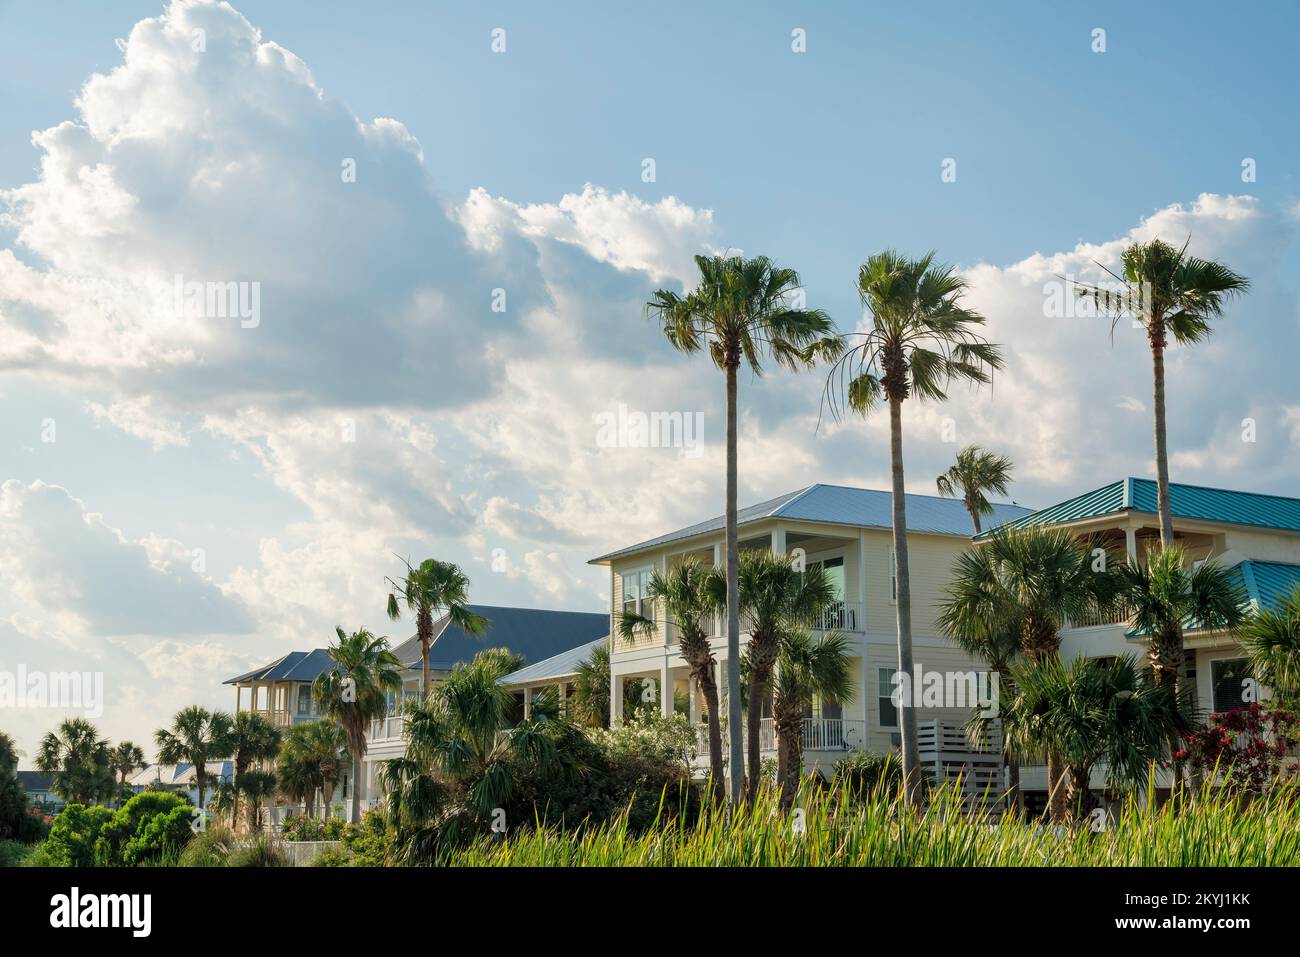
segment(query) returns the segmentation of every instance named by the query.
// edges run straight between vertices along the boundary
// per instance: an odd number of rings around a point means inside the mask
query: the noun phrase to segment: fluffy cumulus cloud
[[[101,515],[74,477],[91,486],[95,461],[66,464],[60,479],[9,481],[0,489],[0,569],[11,586],[0,603],[0,667],[19,660],[50,668],[77,654],[111,675],[104,729],[141,740],[181,703],[230,704],[219,679],[290,649],[320,646],[335,625],[406,629],[382,622],[384,576],[429,554],[462,563],[483,603],[600,609],[608,585],[589,557],[722,511],[722,378],[704,357],[682,358],[640,316],[652,289],[690,285],[695,254],[724,247],[712,211],[671,197],[653,201],[592,185],[548,203],[523,203],[479,189],[449,197],[438,187],[439,143],[419,143],[396,118],[361,119],[317,84],[308,66],[222,2],[175,0],[162,16],[135,24],[116,69],[87,80],[66,121],[34,135],[39,175],[0,195],[0,215],[15,241],[0,253],[0,372],[16,392],[25,385],[73,396],[91,428],[116,436],[136,464],[197,462],[215,446],[265,486],[265,516],[217,580],[196,563],[185,533],[146,513]],[[1170,353],[1171,436],[1179,478],[1231,483],[1240,468],[1275,488],[1296,470],[1300,407],[1286,388],[1292,353],[1255,331],[1267,327],[1295,339],[1296,304],[1279,277],[1296,218],[1240,197],[1206,196],[1117,227],[1112,239],[1007,265],[967,265],[973,304],[990,318],[990,337],[1007,345],[1009,364],[992,391],[907,410],[909,486],[926,492],[958,442],[977,441],[1009,452],[1019,465],[1018,499],[1037,504],[1147,467],[1150,365],[1139,335],[1118,327],[1113,346],[1100,319],[1047,316],[1045,288],[1060,276],[1094,277],[1131,238],[1159,235],[1228,262],[1256,283],[1207,345]],[[820,481],[885,486],[884,420],[818,423],[819,376],[776,375],[742,381],[741,497],[749,502]],[[679,439],[663,447],[634,423],[654,413],[674,415]],[[1240,441],[1242,419],[1256,420],[1257,442]]]

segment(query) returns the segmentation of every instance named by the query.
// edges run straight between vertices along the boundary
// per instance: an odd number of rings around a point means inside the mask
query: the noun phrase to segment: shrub
[[[114,811],[99,805],[88,807],[78,804],[69,804],[52,822],[49,836],[40,847],[40,852],[32,866],[86,867],[112,862],[99,859],[99,842],[103,831],[114,817]]]
[[[0,867],[15,867],[21,865],[25,859],[32,853],[33,849],[32,845],[12,840],[0,840]]]
[[[229,855],[235,843],[235,837],[229,829],[223,826],[212,827],[193,837],[180,854],[178,864],[184,867],[226,867]]]
[[[96,849],[97,859],[103,864],[133,866],[156,860],[168,851],[179,853],[192,837],[193,805],[182,795],[164,792],[145,792],[135,796],[116,812],[101,833]]]
[[[345,867],[354,865],[354,860],[351,854],[341,848],[326,848],[318,854],[308,863],[312,867]]]
[[[865,796],[879,788],[892,789],[902,782],[902,770],[901,761],[897,752],[890,751],[882,754],[854,752],[835,762],[832,786],[837,789],[845,789],[855,796]]]
[[[1286,755],[1300,740],[1300,716],[1284,709],[1265,709],[1256,702],[1245,707],[1211,714],[1207,723],[1184,737],[1185,747],[1176,754],[1179,759],[1189,759],[1202,774],[1209,775],[1219,772],[1227,786],[1258,793],[1275,783]]]
[[[256,836],[246,843],[232,848],[226,859],[226,867],[283,867],[290,866],[290,862],[270,838],[263,836]]]
[[[340,837],[344,851],[349,857],[351,866],[383,866],[389,862],[394,841],[393,835],[382,812],[370,811],[364,815],[360,823],[343,825]]]
[[[312,816],[297,814],[290,814],[285,819],[282,829],[282,838],[287,841],[319,841],[324,839],[325,827],[319,819]]]

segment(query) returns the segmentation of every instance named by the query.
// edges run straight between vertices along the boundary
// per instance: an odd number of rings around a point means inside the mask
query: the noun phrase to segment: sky
[[[591,557],[720,513],[724,502],[722,376],[702,357],[676,354],[641,311],[655,288],[688,289],[696,253],[762,253],[799,270],[807,298],[849,332],[863,323],[855,272],[865,257],[888,246],[955,264],[1009,361],[990,389],[909,407],[904,418],[908,490],[927,494],[960,445],[979,442],[1016,461],[1015,502],[1041,507],[1126,475],[1153,475],[1149,355],[1140,331],[1047,307],[1062,277],[1098,278],[1130,241],[1158,236],[1225,263],[1252,281],[1207,342],[1168,356],[1171,463],[1174,480],[1294,495],[1300,455],[1300,399],[1294,386],[1298,312],[1295,9],[1281,4],[1243,14],[1219,4],[625,4],[212,3],[205,0],[49,4],[0,0],[0,413],[0,670],[102,672],[102,732],[145,744],[181,705],[232,706],[223,679],[292,650],[325,646],[337,624],[405,638],[411,625],[384,617],[385,577],[426,556],[460,563],[476,603],[583,610],[607,608],[608,578]],[[887,488],[886,424],[878,418],[818,422],[824,371],[741,376],[741,505],[820,482]],[[681,413],[701,429],[689,448],[653,448],[601,430],[621,413]],[[2,708],[0,724],[31,758],[59,708]],[[205,298],[234,290],[228,313]]]

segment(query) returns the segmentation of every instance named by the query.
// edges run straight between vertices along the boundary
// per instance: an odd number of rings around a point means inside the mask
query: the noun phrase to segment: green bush
[[[197,835],[194,835],[179,856],[178,865],[184,867],[223,867],[227,865],[227,861],[235,842],[235,837],[226,826],[214,826]]]
[[[226,859],[226,867],[281,867],[290,866],[290,862],[270,838],[263,836],[256,836],[246,843],[232,848]]]
[[[21,865],[24,861],[33,852],[33,845],[18,841],[10,840],[0,840],[0,867],[15,867]]]
[[[853,752],[835,763],[832,786],[836,789],[844,789],[854,796],[863,797],[879,789],[893,789],[902,782],[902,767],[898,752],[881,753]]]
[[[309,866],[316,867],[345,867],[354,865],[354,860],[351,854],[341,848],[334,847],[326,849],[317,854],[310,862]]]
[[[388,828],[384,815],[376,810],[363,815],[360,824],[344,824],[340,838],[344,851],[348,854],[351,866],[383,866],[388,863],[394,842],[393,834]]]
[[[322,822],[318,817],[295,814],[291,814],[285,820],[282,830],[282,839],[290,841],[331,841],[340,840],[346,823],[333,816]]]
[[[168,851],[179,853],[192,837],[193,805],[182,795],[164,792],[144,792],[133,797],[113,815],[112,819],[102,831],[96,856],[103,864],[137,866],[157,859]]]
[[[113,819],[114,811],[99,805],[88,807],[78,804],[70,804],[51,823],[49,837],[40,846],[36,861],[29,862],[34,866],[77,867],[88,867],[112,862],[100,858],[99,842],[103,831]]]

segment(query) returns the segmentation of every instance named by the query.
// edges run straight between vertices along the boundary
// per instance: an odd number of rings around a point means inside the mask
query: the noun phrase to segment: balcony
[[[404,724],[404,715],[400,712],[393,712],[380,719],[372,720],[368,736],[371,742],[385,741],[403,738]]]
[[[1134,609],[1128,605],[1120,604],[1109,609],[1101,608],[1094,608],[1071,618],[1067,623],[1067,627],[1073,629],[1123,625],[1127,626],[1131,621],[1134,614]]]
[[[864,631],[863,602],[836,601],[821,612],[812,624],[813,630],[859,632]]]
[[[803,722],[803,751],[808,752],[845,752],[862,750],[865,742],[866,722],[862,720],[805,718]],[[764,752],[776,752],[776,740],[774,725],[772,718],[763,718],[760,723],[759,732],[760,750]],[[707,762],[708,750],[708,725],[697,725],[698,753]],[[729,751],[728,736],[724,727],[722,739],[724,757]]]
[[[273,709],[244,709],[251,713],[259,715],[277,727],[288,727],[295,722],[293,713],[287,710]]]

